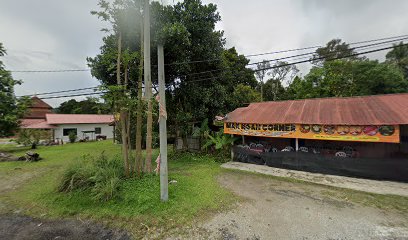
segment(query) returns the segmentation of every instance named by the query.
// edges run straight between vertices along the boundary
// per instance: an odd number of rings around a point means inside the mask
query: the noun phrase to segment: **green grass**
[[[169,179],[178,182],[169,186],[169,200],[166,204],[160,201],[160,194],[159,177],[154,175],[146,176],[142,179],[129,179],[122,184],[120,198],[106,202],[96,202],[89,191],[66,193],[61,193],[56,190],[64,171],[68,166],[85,160],[82,156],[87,154],[98,155],[103,151],[109,158],[120,154],[120,145],[116,145],[109,141],[99,142],[68,144],[61,146],[44,147],[40,146],[37,151],[44,160],[35,163],[17,162],[0,162],[0,191],[3,183],[15,183],[15,189],[0,192],[0,212],[19,210],[23,213],[39,217],[57,218],[64,217],[90,219],[110,225],[125,228],[137,238],[143,235],[146,231],[155,232],[160,232],[157,228],[164,230],[193,224],[197,221],[205,219],[213,213],[225,210],[238,200],[236,196],[219,185],[216,178],[220,174],[231,173],[236,175],[261,177],[267,181],[280,181],[303,186],[330,198],[337,199],[386,210],[396,210],[408,215],[408,198],[399,196],[374,194],[334,187],[330,187],[289,178],[284,178],[233,170],[221,169],[215,157],[187,153],[174,155],[169,158]],[[22,155],[30,148],[17,148],[13,145],[0,145],[0,151],[5,151],[18,155]],[[158,151],[154,150],[153,159],[157,157]]]
[[[218,184],[216,177],[221,170],[215,158],[186,153],[172,156],[169,160],[169,179],[178,181],[169,185],[169,200],[166,204],[160,201],[160,192],[159,177],[155,175],[150,175],[140,179],[130,179],[125,181],[122,186],[120,199],[104,202],[96,202],[87,191],[82,192],[78,191],[71,193],[60,193],[56,190],[63,172],[66,167],[76,162],[85,160],[81,157],[85,154],[92,154],[96,155],[104,151],[106,155],[113,156],[120,153],[120,146],[112,144],[109,140],[101,142],[68,144],[62,146],[40,147],[37,151],[44,160],[35,163],[15,162],[0,163],[0,178],[9,181],[22,173],[30,174],[34,176],[18,186],[16,190],[6,192],[0,196],[0,200],[8,207],[2,211],[21,209],[23,213],[35,216],[46,216],[51,218],[66,217],[76,217],[92,219],[119,227],[123,227],[138,236],[148,229],[160,226],[165,229],[191,224],[196,220],[208,216],[212,212],[221,210],[227,207],[230,202],[236,199],[233,194],[224,189]],[[23,154],[26,150],[25,148],[19,150],[9,146],[0,148],[0,151],[7,151],[16,154]],[[157,156],[159,151],[155,150],[153,156],[154,160]]]

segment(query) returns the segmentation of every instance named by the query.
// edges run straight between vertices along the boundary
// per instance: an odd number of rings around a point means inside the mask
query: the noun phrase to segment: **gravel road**
[[[242,239],[246,240],[265,239],[288,239],[305,240],[320,239],[324,240],[373,239],[408,239],[408,216],[395,212],[385,211],[375,208],[356,205],[344,200],[339,200],[322,193],[326,188],[322,186],[286,182],[254,175],[234,173],[226,173],[219,177],[220,184],[248,200],[242,202],[234,209],[226,213],[220,213],[199,227],[189,232],[187,236],[170,237],[169,239],[222,239],[229,240]]]

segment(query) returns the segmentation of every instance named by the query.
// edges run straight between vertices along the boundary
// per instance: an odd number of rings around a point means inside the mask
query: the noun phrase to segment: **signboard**
[[[398,125],[390,125],[376,126],[372,125],[366,126],[331,125],[307,124],[304,125],[300,124],[257,124],[235,123],[224,123],[224,133],[229,134],[263,137],[292,138],[307,139],[322,140],[345,141],[376,142],[400,143],[400,130]]]

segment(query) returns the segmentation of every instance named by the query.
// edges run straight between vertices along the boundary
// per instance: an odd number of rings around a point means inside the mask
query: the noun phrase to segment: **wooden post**
[[[164,201],[168,201],[168,179],[167,156],[167,132],[166,119],[167,121],[165,94],[165,85],[164,62],[164,54],[163,45],[158,45],[158,71],[159,93],[159,106],[160,110],[159,119],[160,146],[160,178],[161,200]]]

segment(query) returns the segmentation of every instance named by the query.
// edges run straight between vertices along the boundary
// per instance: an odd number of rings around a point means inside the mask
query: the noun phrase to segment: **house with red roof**
[[[114,119],[113,115],[85,114],[57,114],[52,112],[52,107],[38,97],[34,96],[32,99],[32,103],[26,116],[21,121],[20,127],[23,129],[38,129],[46,131],[49,131],[50,135],[54,141],[59,141],[68,142],[69,140],[68,136],[70,132],[74,132],[77,136],[77,140],[85,139],[92,140],[99,138],[113,138],[114,134]]]

